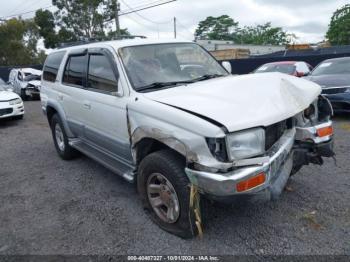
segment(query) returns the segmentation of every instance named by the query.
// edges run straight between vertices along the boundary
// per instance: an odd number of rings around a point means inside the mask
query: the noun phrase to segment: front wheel
[[[189,206],[190,200],[190,183],[184,171],[185,161],[175,153],[169,150],[162,150],[148,155],[140,164],[137,182],[138,186],[138,190],[142,199],[144,207],[149,213],[152,220],[163,229],[171,233],[184,238],[191,238],[198,234],[195,222],[194,215]]]

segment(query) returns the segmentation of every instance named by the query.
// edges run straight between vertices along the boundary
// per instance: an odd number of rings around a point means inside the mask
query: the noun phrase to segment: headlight
[[[14,105],[22,103],[22,100],[20,98],[16,98],[16,99],[9,101],[10,106],[11,105]]]
[[[259,155],[265,153],[265,133],[264,129],[260,128],[256,128],[233,133],[227,136],[227,147],[229,156],[231,160],[235,160],[247,158]]]

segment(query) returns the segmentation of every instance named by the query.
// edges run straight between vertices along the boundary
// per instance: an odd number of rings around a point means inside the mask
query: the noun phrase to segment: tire
[[[66,160],[70,160],[76,158],[78,155],[78,151],[71,147],[68,142],[68,138],[65,131],[62,121],[58,115],[59,114],[54,114],[51,120],[51,121],[50,125],[54,142],[55,147],[57,152],[62,159]]]
[[[179,156],[170,150],[162,150],[153,153],[145,157],[140,164],[137,180],[137,187],[145,209],[153,221],[161,228],[168,232],[183,238],[191,238],[197,235],[198,233],[195,223],[194,215],[189,206],[190,200],[190,183],[184,171],[185,165],[185,161]],[[172,196],[176,196],[178,201],[178,212],[174,211],[171,221],[165,221],[163,216],[158,215],[164,210],[165,206],[161,206],[158,210],[152,206],[150,199],[155,196],[159,196],[161,199],[161,193],[153,193],[149,186],[151,183],[154,187],[157,183],[157,179],[166,177],[166,186],[170,181],[170,191],[173,191]],[[160,173],[162,177],[158,177]],[[166,210],[169,211],[168,207]]]
[[[28,97],[25,92],[25,89],[21,89],[20,92],[20,97],[21,97],[23,101],[27,101],[28,99]]]

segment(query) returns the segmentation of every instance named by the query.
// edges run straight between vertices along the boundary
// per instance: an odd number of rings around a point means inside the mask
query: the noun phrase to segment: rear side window
[[[83,79],[86,66],[86,55],[77,55],[73,56],[69,56],[64,72],[63,80],[62,82],[69,85],[79,86],[83,86]]]
[[[43,79],[47,81],[54,82],[55,82],[57,75],[58,70],[63,58],[65,51],[60,51],[62,52],[58,52],[50,54],[47,58],[43,69]]]
[[[94,54],[89,57],[88,81],[88,88],[97,89],[95,90],[106,92],[113,92],[117,91],[117,79],[112,68],[112,66],[107,57],[101,54]]]

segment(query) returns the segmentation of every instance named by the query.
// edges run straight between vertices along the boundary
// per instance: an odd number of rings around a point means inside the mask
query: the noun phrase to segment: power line
[[[151,20],[140,14],[137,11],[134,13],[143,19],[149,22],[156,24],[168,24],[172,22],[171,20],[170,20],[166,22],[158,22]],[[131,10],[135,9],[131,7],[125,2],[126,1],[121,0],[120,1]]]
[[[53,7],[53,5],[49,5],[51,6],[45,6],[47,7],[40,8],[33,10],[21,13],[19,13],[15,14],[2,17],[0,19],[4,19],[12,17],[19,16],[35,12],[41,9],[47,9]]]
[[[124,12],[120,14],[119,15],[119,16],[126,15],[132,13],[133,13],[144,10],[159,6],[167,4],[173,2],[178,1],[176,0],[171,0],[169,1],[153,5],[138,9],[130,11]]]

